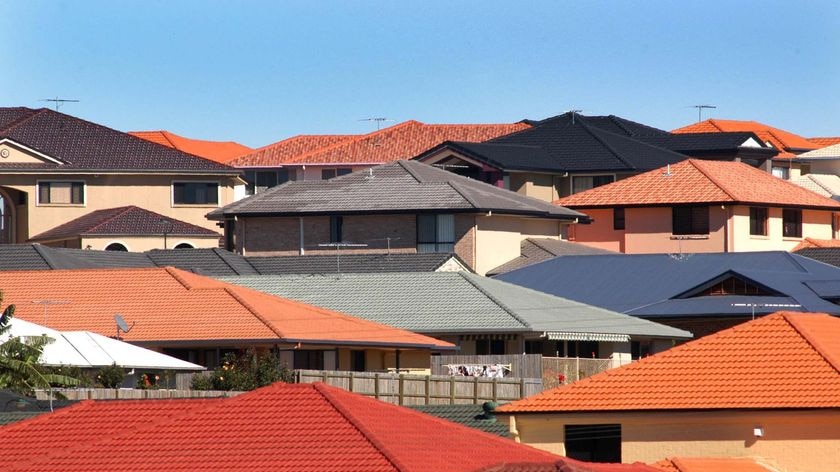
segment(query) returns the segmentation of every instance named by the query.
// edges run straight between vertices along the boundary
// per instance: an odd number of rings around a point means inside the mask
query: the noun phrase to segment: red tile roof
[[[569,196],[554,202],[559,205],[570,208],[584,208],[626,206],[644,206],[711,203],[737,203],[809,208],[832,209],[840,208],[840,202],[824,197],[790,182],[778,178],[751,166],[737,162],[689,159],[673,165],[634,176]]]
[[[0,441],[4,446],[5,470],[25,471],[48,470],[79,471],[183,471],[206,470],[250,471],[261,470],[296,471],[432,471],[465,472],[504,462],[556,463],[560,457],[503,438],[411,410],[321,384],[288,384],[278,383],[239,396],[218,400],[196,400],[88,401],[0,428]],[[582,470],[626,470],[622,469],[577,469]]]
[[[597,463],[583,462],[567,458],[559,459],[555,464],[535,463],[507,463],[491,466],[477,470],[476,472],[661,472],[661,469],[641,463],[626,464],[614,463]]]
[[[133,131],[127,133],[134,136],[210,160],[221,163],[225,163],[240,156],[250,153],[253,149],[238,143],[230,141],[214,141],[191,139],[164,130],[158,131]]]
[[[840,319],[827,314],[779,312],[690,342],[622,367],[613,369],[569,385],[556,388],[500,407],[500,413],[713,409],[836,408],[840,407]]]
[[[813,248],[840,248],[840,240],[823,240],[811,238],[806,238],[795,247],[790,252],[795,252],[802,249]]]
[[[221,236],[217,232],[141,208],[132,205],[121,207],[94,211],[32,237],[29,241],[39,241],[58,240],[84,236],[102,236],[107,235],[134,236],[161,235],[164,231],[164,227],[161,221],[166,219],[171,224],[168,228],[167,234],[175,236]]]
[[[803,150],[815,149],[821,146],[801,136],[754,121],[710,119],[673,130],[672,133],[693,133],[746,131],[753,132],[765,142],[769,142],[781,152],[775,157],[791,158]]]
[[[410,159],[431,148],[445,141],[462,141],[481,142],[531,127],[526,123],[503,124],[425,124],[414,120],[410,120],[369,134],[346,136],[298,136],[265,147],[229,163],[241,167],[277,166],[284,165],[359,165],[387,163],[402,159]]]
[[[677,457],[665,459],[652,465],[657,469],[668,472],[770,472],[775,469],[768,468],[760,464],[751,458],[700,458]]]
[[[811,137],[806,139],[821,148],[837,144],[840,144],[840,137]]]
[[[128,342],[219,341],[301,342],[305,344],[354,344],[384,347],[426,348],[433,347],[450,348],[451,344],[418,334],[349,316],[341,313],[270,295],[173,268],[145,268],[141,269],[101,269],[3,272],[1,284],[6,303],[17,304],[16,316],[60,330],[89,330],[108,336],[115,335],[114,313],[120,313],[128,322],[136,322],[136,326],[122,337]],[[32,304],[32,300],[57,300],[65,303],[49,306],[45,321],[44,305]]]

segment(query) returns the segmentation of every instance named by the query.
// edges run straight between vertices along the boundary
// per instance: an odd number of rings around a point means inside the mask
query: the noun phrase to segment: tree
[[[55,340],[42,334],[41,336],[28,336],[24,339],[14,336],[0,344],[0,388],[7,389],[26,395],[33,395],[35,389],[49,389],[53,386],[74,386],[79,384],[78,380],[68,376],[52,373],[39,363],[44,347]],[[15,309],[15,305],[10,305],[5,308],[0,316],[0,339],[4,339],[10,328]],[[0,290],[0,307],[2,307],[3,295]]]

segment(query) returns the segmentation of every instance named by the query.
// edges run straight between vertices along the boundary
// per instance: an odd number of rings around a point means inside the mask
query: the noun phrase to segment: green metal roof
[[[489,418],[485,415],[482,404],[474,404],[462,405],[458,404],[456,405],[414,405],[408,407],[424,413],[480,430],[486,432],[504,437],[509,437],[509,429],[506,423],[501,423],[492,417]]]

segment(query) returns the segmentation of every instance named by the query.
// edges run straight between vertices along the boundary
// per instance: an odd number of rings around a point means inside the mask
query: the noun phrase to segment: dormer
[[[733,271],[727,271],[712,279],[700,284],[693,288],[674,297],[676,299],[685,299],[698,297],[715,296],[784,296],[783,294]]]

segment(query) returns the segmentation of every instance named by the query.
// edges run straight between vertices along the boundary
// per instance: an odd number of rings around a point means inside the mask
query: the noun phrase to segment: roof
[[[840,319],[827,314],[779,312],[704,337],[566,386],[558,387],[502,406],[497,411],[507,413],[736,409],[839,408],[840,401]]]
[[[510,462],[494,465],[479,469],[475,472],[660,472],[660,469],[638,462],[630,464],[582,462],[567,458],[563,458],[553,464]]]
[[[88,331],[58,331],[14,317],[10,322],[11,327],[7,337],[47,336],[53,340],[44,347],[42,355],[39,360],[42,365],[51,366],[71,366],[83,368],[100,368],[115,364],[125,368],[194,371],[204,370],[204,367],[157,352]]]
[[[817,149],[818,145],[801,136],[755,121],[709,119],[704,121],[682,127],[671,131],[675,133],[694,133],[747,131],[755,133],[763,142],[772,144],[777,149],[781,151],[777,157],[793,157],[804,150]]]
[[[574,332],[577,340],[581,335],[597,341],[607,334],[637,338],[657,337],[673,339],[691,337],[688,332],[527,289],[516,285],[466,272],[423,272],[425,273],[345,274],[338,276],[255,276],[222,278],[222,280],[280,296],[333,309],[388,325],[423,333],[508,333],[512,332],[565,335]]]
[[[356,345],[414,348],[450,348],[450,344],[435,339],[367,321],[344,314],[251,290],[173,268],[148,268],[144,269],[102,269],[35,271],[12,271],[3,273],[4,301],[17,306],[16,317],[63,331],[87,330],[106,336],[116,333],[114,314],[119,313],[128,322],[137,325],[122,336],[126,342],[155,344],[184,341],[237,344],[254,342]],[[46,318],[43,307],[32,300],[57,300],[63,303],[51,305]]]
[[[216,237],[221,236],[217,232],[132,205],[121,207],[97,210],[91,212],[32,237],[29,241],[50,241],[89,236],[160,236],[165,232],[172,236],[193,236]],[[163,225],[164,220],[171,224],[168,228]]]
[[[759,464],[755,459],[744,457],[734,457],[730,458],[716,457],[671,457],[653,464],[653,467],[668,472],[716,472],[720,471],[735,472],[772,472],[776,470]]]
[[[430,415],[492,434],[507,438],[509,435],[509,428],[506,423],[497,421],[493,415],[488,416],[485,412],[482,404],[442,404],[440,405],[412,405],[408,407],[414,410]]]
[[[803,249],[814,248],[840,248],[840,240],[827,240],[811,238],[804,238],[791,252],[798,252]]]
[[[838,143],[803,153],[798,155],[795,159],[804,161],[811,160],[836,160],[840,159],[840,143]]]
[[[464,262],[453,253],[394,253],[392,254],[340,254],[340,261],[333,255],[271,256],[250,256],[246,258],[248,262],[259,274],[268,275],[299,274],[331,274],[339,272],[344,273],[377,273],[400,272],[434,272],[443,268],[453,261],[464,270],[469,270]]]
[[[9,451],[5,458],[13,471],[40,470],[95,471],[215,470],[376,471],[427,471],[431,470],[470,471],[505,461],[551,463],[565,459],[513,441],[401,407],[321,384],[291,384],[277,383],[235,397],[215,399],[85,401],[58,411],[0,428],[0,439]]]
[[[252,153],[235,160],[231,164],[240,167],[258,167],[288,165],[339,164],[378,164],[391,162],[402,159],[408,159],[444,141],[451,140],[483,141],[530,127],[525,123],[502,124],[426,124],[412,119],[390,127],[363,135],[334,135],[296,136],[262,148]]]
[[[836,144],[840,144],[840,137],[810,137],[806,139],[820,147],[829,146]]]
[[[806,283],[818,281],[840,281],[840,269],[799,255],[781,251],[767,252],[709,253],[677,255],[661,254],[640,254],[568,256],[549,260],[497,276],[501,280],[618,312],[651,318],[659,317],[724,316],[749,316],[752,311],[749,307],[731,306],[735,303],[759,303],[800,304],[802,311],[840,313],[840,306],[814,292]],[[735,277],[766,289],[770,296],[724,296],[702,295],[704,289],[730,277]],[[755,314],[771,313],[773,308],[755,307]]]
[[[408,213],[427,211],[444,212],[491,212],[570,220],[587,218],[583,214],[544,202],[415,161],[398,161],[370,168],[369,172],[357,172],[324,181],[290,181],[208,213],[210,219],[220,219],[236,215],[247,216],[277,216],[333,214]]]
[[[689,204],[734,203],[821,209],[840,209],[840,202],[827,198],[753,167],[739,162],[715,161],[689,159],[682,162],[624,179],[559,199],[554,203],[573,208],[584,208],[630,206],[645,206]]]
[[[165,130],[157,131],[130,131],[128,134],[210,160],[220,163],[225,163],[240,156],[250,153],[253,149],[242,144],[231,141],[212,141],[187,138]]]
[[[522,241],[520,245],[520,256],[487,272],[487,276],[493,276],[507,272],[558,256],[573,255],[602,254],[615,254],[615,252],[604,249],[595,248],[582,244],[563,240],[544,238],[527,238]]]
[[[837,267],[840,267],[840,245],[835,244],[834,246],[820,247],[822,246],[802,247],[798,247],[793,250],[798,255]]]
[[[840,176],[832,174],[817,174],[809,173],[793,181],[795,184],[815,193],[829,198],[840,194]]]
[[[239,171],[227,166],[133,136],[129,134],[78,118],[45,108],[35,109],[20,107],[1,107],[0,112],[0,140],[10,140],[12,145],[18,144],[60,161],[28,164],[16,163],[0,163],[0,172],[7,171],[40,173],[46,171],[52,172],[96,171],[100,173],[119,172],[140,172],[151,171],[163,173],[192,174],[237,175]]]

